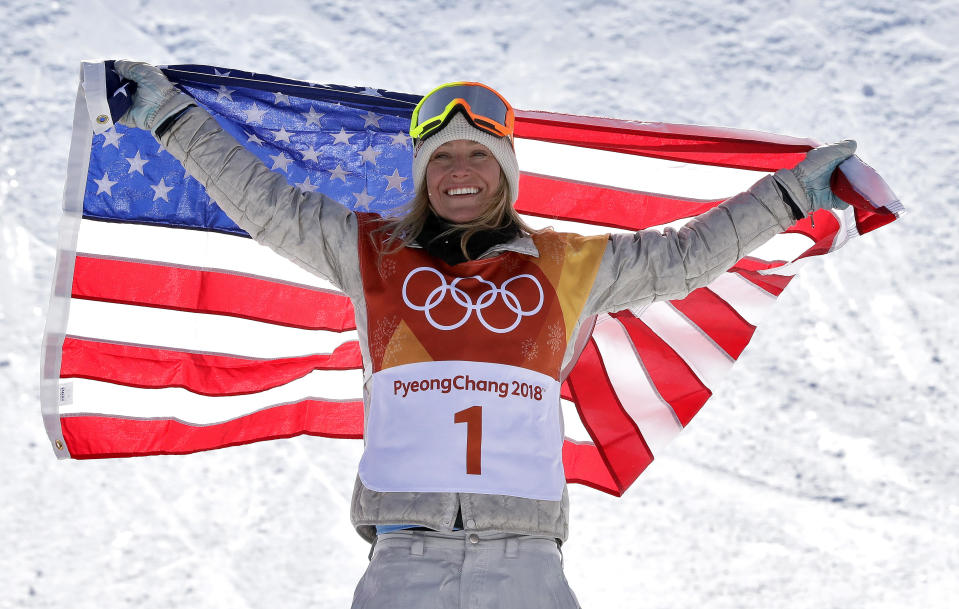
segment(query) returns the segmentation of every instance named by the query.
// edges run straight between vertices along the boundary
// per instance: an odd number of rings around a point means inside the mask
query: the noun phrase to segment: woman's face
[[[453,140],[438,147],[431,156],[426,169],[426,183],[432,208],[437,215],[452,223],[463,223],[471,221],[480,216],[491,203],[500,182],[500,167],[496,159],[486,146],[470,140]]]

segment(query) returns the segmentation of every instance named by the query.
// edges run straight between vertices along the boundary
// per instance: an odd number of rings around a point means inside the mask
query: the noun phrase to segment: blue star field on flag
[[[221,126],[270,168],[284,175],[292,186],[308,192],[320,192],[355,210],[385,213],[405,204],[413,195],[411,173],[412,141],[407,134],[411,111],[418,97],[368,88],[319,85],[233,70],[228,71],[206,66],[175,66],[164,69],[166,75],[212,114]],[[124,221],[208,229],[245,235],[215,204],[196,180],[146,131],[118,125],[94,137],[84,204],[84,217],[111,220],[122,214]],[[112,70],[107,70],[107,89],[114,121],[119,119],[130,103],[136,84],[121,80]]]

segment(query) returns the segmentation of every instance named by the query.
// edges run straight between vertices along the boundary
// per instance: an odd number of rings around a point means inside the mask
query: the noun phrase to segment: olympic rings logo
[[[458,286],[459,282],[466,278],[456,278],[451,283],[447,283],[445,276],[436,269],[429,267],[419,267],[409,272],[402,286],[402,296],[406,305],[415,311],[423,311],[428,322],[436,329],[446,331],[457,329],[467,322],[474,310],[481,324],[490,331],[499,334],[508,333],[517,327],[524,317],[535,315],[541,310],[544,302],[544,294],[542,286],[536,278],[529,274],[517,275],[503,282],[502,286],[497,287],[495,283],[486,280],[479,276],[471,276],[489,288],[479,296],[475,303],[468,293]],[[411,279],[422,271],[434,274],[439,280],[439,285],[431,291],[422,305],[418,305],[411,302],[408,295],[408,285]],[[483,316],[483,311],[493,304],[499,296],[507,308],[516,314],[516,318],[508,327],[500,328],[490,325]],[[536,286],[539,296],[538,303],[530,310],[523,309],[519,297],[508,289],[510,283],[523,278],[529,279]],[[464,315],[456,322],[448,325],[437,322],[430,313],[446,299],[448,293],[453,301],[464,308]]]

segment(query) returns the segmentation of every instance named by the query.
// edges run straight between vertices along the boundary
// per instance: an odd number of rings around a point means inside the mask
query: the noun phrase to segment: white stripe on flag
[[[344,371],[315,371],[306,376],[281,386],[254,394],[214,397],[196,394],[181,388],[144,389],[85,379],[70,379],[73,389],[72,404],[61,406],[61,414],[95,414],[131,418],[171,418],[197,425],[209,425],[227,421],[276,405],[294,403],[310,398],[340,401],[358,401],[362,399],[357,393],[362,386],[362,370]]]
[[[855,208],[849,206],[841,210],[832,210],[828,211],[835,216],[840,225],[840,227],[829,249],[830,252],[838,250],[849,241],[859,235],[858,229],[855,218]]]
[[[709,284],[707,288],[729,304],[741,317],[754,326],[758,325],[771,310],[776,301],[776,297],[757,286],[736,273],[726,272]]]
[[[590,442],[592,441],[588,432],[580,419],[575,403],[565,399],[561,399],[560,404],[562,412],[564,428],[564,435],[570,439],[579,442]]]
[[[630,417],[637,425],[654,456],[658,454],[683,428],[671,407],[657,391],[636,353],[635,348],[625,330],[619,321],[604,314],[598,318],[592,334],[602,359],[605,370],[619,400]]]
[[[81,220],[77,248],[78,253],[124,258],[145,262],[154,262],[238,273],[247,276],[255,276],[340,292],[330,282],[311,273],[278,254],[248,238],[201,230],[189,230],[143,225]]]
[[[696,326],[667,302],[657,302],[650,305],[643,313],[640,319],[663,340],[688,364],[703,383],[710,388],[718,387],[725,373],[735,361]]]
[[[673,161],[547,142],[517,138],[515,145],[519,166],[526,172],[559,177],[563,179],[651,193],[664,193],[676,197],[705,200],[724,199],[747,189],[769,172],[738,169]]]
[[[815,241],[805,235],[797,233],[779,233],[762,245],[749,252],[749,256],[767,261],[793,261],[814,245]]]
[[[332,352],[338,345],[358,339],[356,331],[336,332],[293,328],[228,316],[205,314],[77,299],[72,299],[66,333],[67,335],[115,342],[259,358],[278,358]]]

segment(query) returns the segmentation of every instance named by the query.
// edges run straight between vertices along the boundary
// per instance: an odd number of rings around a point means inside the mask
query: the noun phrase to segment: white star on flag
[[[374,149],[372,145],[370,145],[364,150],[358,153],[364,160],[366,162],[376,165],[376,158],[381,152]]]
[[[353,193],[356,199],[356,207],[358,208],[369,209],[369,204],[373,201],[375,197],[369,196],[366,191],[367,191],[366,187],[361,191],[363,192]]]
[[[277,155],[269,155],[274,162],[271,169],[277,169],[278,167],[283,171],[287,171],[287,167],[292,161],[293,159],[287,158],[285,154],[281,152]]]
[[[119,139],[125,134],[118,133],[115,129],[115,127],[112,127],[104,133],[105,140],[102,147],[104,148],[110,145],[114,146],[119,150]]]
[[[383,117],[372,112],[373,111],[368,111],[364,117],[364,128],[372,125],[379,129],[379,122]]]
[[[274,104],[278,105],[282,103],[287,103],[285,104],[290,105],[289,98],[287,95],[280,92],[274,92],[275,99]]]
[[[331,176],[331,181],[335,179],[341,179],[345,184],[348,172],[342,169],[341,164],[337,164],[336,168],[334,170],[330,170]]]
[[[230,71],[221,72],[215,68],[214,69],[214,75],[217,76],[222,76],[227,77],[230,75]]]
[[[98,185],[98,189],[96,194],[98,195],[104,192],[108,195],[112,196],[111,188],[118,182],[109,180],[106,170],[102,179],[98,180],[94,179],[93,181]]]
[[[215,101],[219,102],[224,98],[228,99],[231,102],[233,102],[232,98],[232,94],[236,90],[228,89],[225,85],[221,85],[217,90],[217,96]]]
[[[267,109],[259,109],[254,102],[252,108],[242,111],[246,114],[247,122],[252,123],[261,123],[263,118],[267,111]]]
[[[158,184],[149,186],[154,190],[155,194],[154,199],[155,202],[158,198],[170,202],[167,196],[169,192],[173,187],[166,185],[163,177]]]
[[[391,136],[391,145],[398,146],[407,147],[407,146],[411,140],[407,133],[403,132],[399,132]]]
[[[350,144],[349,138],[353,136],[347,133],[344,127],[341,127],[341,131],[336,134],[331,135],[334,139],[334,144],[339,143]]]
[[[124,158],[129,162],[130,166],[128,173],[139,172],[142,176],[144,173],[143,168],[145,164],[150,161],[141,158],[140,152],[141,151],[137,150],[135,157],[129,158]]]
[[[318,188],[318,186],[314,185],[310,180],[309,176],[306,176],[302,182],[295,185],[299,189],[306,192],[315,192]]]
[[[386,191],[394,188],[400,192],[403,192],[403,181],[410,179],[407,177],[399,176],[398,169],[395,168],[393,174],[390,176],[386,176],[386,180],[388,181],[388,185]]]
[[[318,157],[321,151],[315,149],[311,146],[308,150],[301,151],[303,161],[311,160],[318,163],[319,159]]]
[[[363,92],[363,93],[369,95],[377,96],[378,97],[382,97],[382,94],[377,90],[373,88],[366,86]]]
[[[316,112],[312,105],[311,105],[308,113],[302,113],[300,114],[306,118],[306,126],[309,126],[311,124],[316,124],[318,127],[321,126],[319,120],[325,114]]]
[[[285,130],[285,126],[281,126],[280,131],[272,131],[275,137],[275,141],[284,141],[291,144],[290,140],[291,134]]]
[[[260,145],[264,144],[264,141],[258,137],[255,133],[249,133],[247,134],[248,138],[247,141],[255,144]]]

